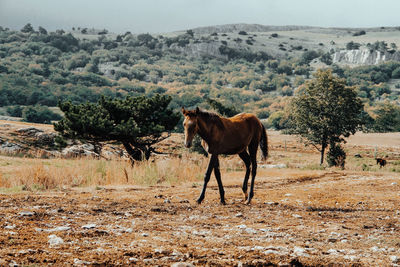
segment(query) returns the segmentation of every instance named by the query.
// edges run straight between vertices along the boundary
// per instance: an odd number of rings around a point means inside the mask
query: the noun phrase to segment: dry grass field
[[[182,157],[162,157],[132,166],[124,160],[70,159],[46,159],[0,156],[0,265],[39,266],[47,265],[106,266],[120,265],[179,266],[303,266],[395,266],[400,264],[400,137],[399,133],[383,134],[358,134],[350,138],[346,145],[347,157],[345,170],[334,168],[323,168],[318,165],[319,154],[311,147],[307,147],[296,138],[271,131],[269,135],[270,156],[266,162],[260,162],[256,181],[255,196],[251,205],[244,205],[241,184],[244,174],[243,165],[238,157],[225,157],[221,159],[222,175],[228,205],[220,205],[217,185],[214,179],[210,181],[204,202],[199,206],[194,202],[201,189],[203,173],[207,164],[207,158],[182,150]],[[374,159],[375,155],[386,158],[389,164],[380,169]],[[169,145],[180,146],[181,136],[175,134]]]

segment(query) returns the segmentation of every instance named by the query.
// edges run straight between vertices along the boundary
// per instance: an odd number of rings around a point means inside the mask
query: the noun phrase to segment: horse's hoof
[[[220,201],[221,206],[222,205],[226,205],[226,202],[224,201]]]
[[[250,205],[251,203],[251,199],[249,199],[246,201],[246,205]]]
[[[201,204],[202,200],[199,199],[195,202],[197,202],[197,204]]]

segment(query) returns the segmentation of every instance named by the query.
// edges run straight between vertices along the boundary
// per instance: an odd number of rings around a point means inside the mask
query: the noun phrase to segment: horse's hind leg
[[[250,158],[249,154],[245,151],[244,151],[240,153],[239,156],[244,162],[246,167],[246,172],[243,183],[242,188],[243,194],[244,192],[245,200],[247,200],[248,196],[247,190],[248,186],[248,181],[250,173]]]
[[[247,200],[247,204],[250,204],[252,197],[253,199],[254,193],[254,185],[257,169],[257,144],[250,144],[249,147],[250,159],[252,167],[251,166],[252,180],[251,178],[250,192]]]
[[[205,196],[205,193],[208,182],[209,182],[212,170],[213,170],[217,160],[218,160],[218,155],[215,155],[213,154],[210,159],[209,164],[207,168],[207,170],[204,177],[204,182],[202,191],[197,201],[198,204],[200,204],[203,200]]]
[[[223,186],[222,182],[221,177],[219,166],[219,161],[217,157],[215,164],[214,165],[214,172],[218,185],[220,196],[220,200],[221,204],[225,205],[224,192]]]

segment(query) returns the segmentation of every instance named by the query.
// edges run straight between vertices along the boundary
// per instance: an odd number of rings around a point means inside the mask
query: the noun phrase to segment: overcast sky
[[[254,23],[266,25],[300,25],[330,27],[364,27],[387,26],[400,26],[400,0],[394,0],[240,0],[108,0],[0,0],[0,26],[19,30],[28,22],[32,24],[36,30],[39,25],[51,31],[58,29],[70,29],[74,27],[104,28],[117,33],[128,31],[136,33],[157,33],[181,30],[204,26],[238,23]]]

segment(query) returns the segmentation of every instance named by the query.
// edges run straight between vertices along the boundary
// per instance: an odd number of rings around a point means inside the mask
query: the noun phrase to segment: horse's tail
[[[260,148],[262,152],[262,159],[265,160],[268,156],[268,138],[264,125],[260,124],[262,125],[262,130],[260,144]]]

